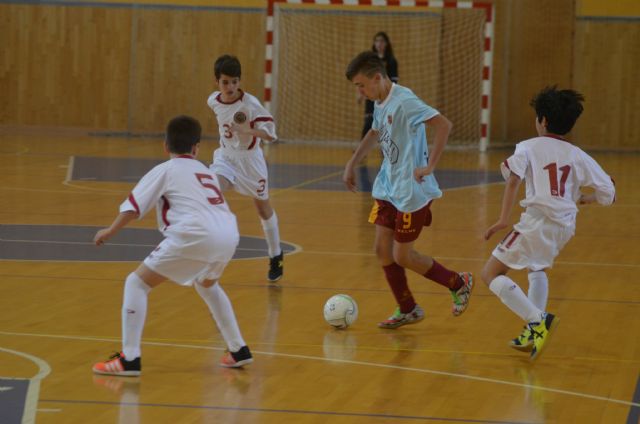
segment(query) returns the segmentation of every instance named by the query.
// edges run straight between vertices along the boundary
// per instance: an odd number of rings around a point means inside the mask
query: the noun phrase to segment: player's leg
[[[430,204],[419,210],[411,213],[396,212],[396,216],[393,249],[394,260],[399,264],[449,289],[453,299],[452,312],[453,316],[459,316],[466,310],[474,287],[473,277],[471,273],[465,272],[458,273],[445,267],[429,256],[421,254],[414,249],[414,243],[419,236],[424,226],[429,226],[431,222]]]
[[[166,278],[141,263],[134,273],[129,274],[125,281],[122,309],[122,351],[113,355],[109,360],[95,364],[93,368],[94,373],[110,375],[137,376],[141,374],[141,339],[147,310],[148,294],[152,289],[167,279]]]
[[[214,153],[214,158],[213,162],[210,166],[210,170],[218,177],[220,188],[223,191],[233,188],[236,180],[237,170],[232,160],[225,156],[221,150],[217,149]]]
[[[220,365],[224,367],[231,367],[236,368],[253,362],[252,355],[241,334],[231,302],[216,279],[208,279],[201,282],[196,282],[195,287],[197,292],[206,303],[228,348],[229,352],[221,360]]]
[[[279,227],[277,215],[270,203],[269,199],[262,199],[254,198],[254,204],[260,218],[268,249],[268,253],[270,260],[270,264],[268,274],[268,281],[273,282],[280,280],[283,275],[283,252],[280,245]]]
[[[511,347],[524,351],[531,351],[531,359],[535,359],[540,353],[549,335],[558,323],[558,319],[552,314],[546,313],[534,305],[517,284],[505,275],[510,268],[492,255],[485,265],[482,272],[482,278],[492,292],[511,310],[527,323],[528,331],[524,330],[520,336],[510,342]]]
[[[219,182],[220,188],[223,192],[228,190],[233,187],[233,185],[231,181],[226,177],[225,176],[220,174],[216,174],[217,177]]]
[[[541,310],[545,311],[546,309],[548,297],[548,278],[545,269],[537,270],[538,271],[529,270],[528,276],[529,286],[527,296],[535,306]]]
[[[408,286],[405,269],[395,262],[393,256],[393,242],[395,223],[395,208],[389,203],[376,200],[370,214],[369,222],[375,224],[375,252],[379,262],[383,269],[386,279],[398,305],[393,314],[386,320],[377,324],[382,328],[396,328],[403,325],[419,322],[424,318],[424,312],[420,306],[416,304],[415,300]]]

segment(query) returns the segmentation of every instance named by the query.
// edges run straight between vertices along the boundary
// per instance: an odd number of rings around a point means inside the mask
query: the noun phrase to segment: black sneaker
[[[247,346],[243,346],[241,349],[236,352],[228,352],[222,357],[219,366],[227,368],[238,368],[253,362],[253,359],[250,351]]]
[[[97,363],[93,367],[93,372],[97,374],[105,375],[128,376],[139,376],[141,373],[141,358],[138,357],[130,361],[125,359],[124,353],[117,352],[110,356],[109,360]]]
[[[280,254],[274,257],[270,258],[270,262],[268,276],[268,280],[271,282],[275,282],[281,279],[283,275],[283,251]]]

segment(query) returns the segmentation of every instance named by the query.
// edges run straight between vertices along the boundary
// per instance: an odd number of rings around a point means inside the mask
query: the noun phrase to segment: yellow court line
[[[327,175],[305,181],[299,184],[294,185],[286,188],[274,190],[273,196],[278,195],[282,193],[297,189],[314,183],[321,181],[343,174],[344,171],[337,171]]]

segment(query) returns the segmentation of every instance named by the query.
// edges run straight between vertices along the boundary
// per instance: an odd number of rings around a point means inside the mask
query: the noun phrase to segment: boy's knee
[[[411,255],[409,250],[409,252],[401,250],[394,250],[393,255],[393,260],[399,265],[404,268],[408,268],[411,263]]]
[[[481,278],[484,283],[488,286],[489,286],[491,282],[497,276],[492,274],[489,269],[485,266],[482,271],[481,274]]]
[[[374,246],[374,250],[377,258],[383,263],[388,263],[394,261],[393,255],[390,249],[386,246],[385,246],[377,244]]]

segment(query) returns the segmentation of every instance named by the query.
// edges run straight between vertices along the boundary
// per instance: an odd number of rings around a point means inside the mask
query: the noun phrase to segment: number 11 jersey
[[[501,170],[505,181],[511,172],[526,181],[526,198],[520,202],[521,207],[537,209],[550,219],[566,226],[574,225],[577,212],[576,202],[580,199],[580,187],[594,187],[597,202],[603,205],[610,205],[615,199],[615,188],[612,179],[603,170],[597,162],[581,149],[559,137],[547,135],[526,140],[517,144],[514,154],[501,164]]]

